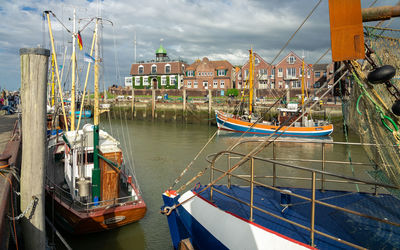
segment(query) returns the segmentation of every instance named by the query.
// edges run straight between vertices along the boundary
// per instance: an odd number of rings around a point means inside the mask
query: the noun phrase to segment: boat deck
[[[391,225],[321,205],[315,203],[315,230],[322,232],[363,247],[371,249],[400,249],[400,227]],[[327,191],[323,192],[316,190],[316,199],[340,207],[400,224],[400,217],[397,212],[400,205],[400,200],[390,195],[380,195],[376,196],[372,194],[337,191]],[[311,202],[292,196],[290,206],[282,213],[281,193],[257,185],[254,189],[254,206],[291,221],[309,227],[311,223]],[[309,231],[266,214],[253,208],[253,223],[306,244],[311,244]],[[250,209],[247,205],[214,191],[212,203],[221,209],[248,221],[250,217]],[[245,202],[250,203],[250,187],[228,186],[222,185],[217,185],[213,188],[240,199]],[[353,248],[323,236],[315,233],[315,247],[321,249],[353,249]],[[311,198],[311,189],[289,188],[283,188],[294,193]],[[208,190],[199,195],[208,201],[210,197],[210,191]],[[198,186],[192,191],[197,192],[205,186]]]

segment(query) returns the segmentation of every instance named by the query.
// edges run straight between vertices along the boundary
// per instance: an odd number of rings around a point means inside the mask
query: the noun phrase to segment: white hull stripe
[[[195,219],[209,232],[217,239],[229,249],[314,249],[310,246],[292,239],[273,231],[251,222],[237,216],[228,212],[223,211],[203,198],[197,196],[182,205],[185,210]],[[179,198],[179,202],[184,201],[194,195],[196,194],[191,191],[188,191]]]

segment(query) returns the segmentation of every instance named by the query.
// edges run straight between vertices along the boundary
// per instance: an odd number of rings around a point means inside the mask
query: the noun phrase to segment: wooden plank
[[[364,59],[365,57],[364,38],[362,22],[361,8],[361,4],[360,0],[329,0],[330,27],[331,37],[332,61],[340,61],[358,59]]]
[[[119,196],[119,172],[114,168],[107,163],[102,159],[100,158],[99,164],[101,171],[101,194],[102,200],[106,200],[117,199]],[[122,152],[113,152],[109,153],[101,153],[104,157],[120,165],[122,162]]]

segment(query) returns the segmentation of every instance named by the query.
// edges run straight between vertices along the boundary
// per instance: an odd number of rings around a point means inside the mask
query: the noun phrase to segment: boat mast
[[[302,113],[304,114],[305,112],[304,100],[305,94],[304,76],[305,73],[304,68],[304,52],[303,50],[302,63],[302,71],[301,86],[302,92],[301,97]],[[302,122],[304,126],[305,119],[304,115],[302,117]]]
[[[253,54],[252,49],[250,49],[249,64],[249,115],[253,114],[252,113],[253,105],[253,89],[254,85],[253,80]]]
[[[76,43],[76,11],[74,8],[73,15],[73,24],[72,43],[72,50],[73,48],[72,55],[72,71],[71,78],[72,76],[71,91],[71,114],[70,118],[71,122],[71,130],[72,132],[75,128],[75,83],[76,63],[76,51],[75,47]]]
[[[99,55],[99,49],[98,28],[98,23],[100,19],[98,18],[96,19],[95,34],[95,53],[94,76],[94,122],[93,133],[94,145],[93,143],[94,151],[94,167],[92,171],[92,198],[94,202],[101,200],[100,193],[100,177],[99,158],[98,153],[99,155],[99,64],[100,60]]]

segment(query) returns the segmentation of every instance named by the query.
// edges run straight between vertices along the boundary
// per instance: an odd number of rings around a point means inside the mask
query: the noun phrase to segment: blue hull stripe
[[[236,132],[244,132],[256,134],[272,134],[276,131],[275,130],[263,129],[254,128],[250,128],[247,126],[238,125],[227,121],[221,120],[217,115],[216,118],[219,128]],[[307,132],[298,132],[286,131],[281,135],[290,136],[326,136],[332,133],[332,130],[324,130],[326,131],[311,132],[313,133]],[[281,132],[278,131],[276,134],[279,135]]]

